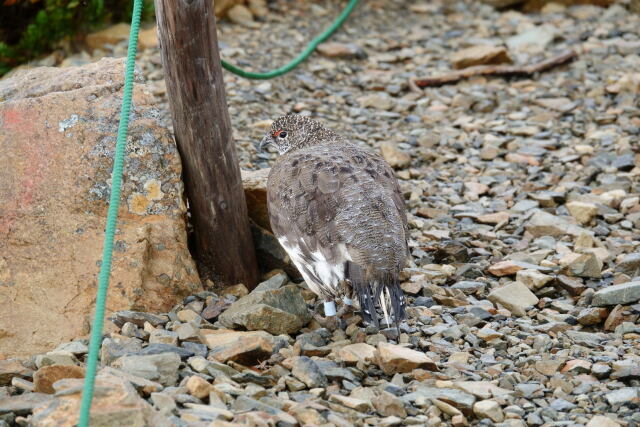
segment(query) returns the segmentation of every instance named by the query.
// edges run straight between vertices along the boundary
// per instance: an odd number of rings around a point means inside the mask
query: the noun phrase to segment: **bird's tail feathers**
[[[345,270],[346,276],[350,282],[358,298],[362,314],[365,321],[369,323],[373,323],[378,329],[380,327],[376,307],[377,303],[383,311],[387,324],[390,324],[387,307],[391,308],[395,325],[399,328],[399,324],[405,317],[406,300],[400,287],[398,278],[393,275],[389,275],[382,280],[374,281],[366,280],[364,272],[362,268],[352,262],[348,262]]]

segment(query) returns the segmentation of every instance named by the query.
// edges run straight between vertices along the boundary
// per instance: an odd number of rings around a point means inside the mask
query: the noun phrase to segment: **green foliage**
[[[59,41],[67,37],[78,36],[99,28],[109,23],[130,21],[132,12],[133,0],[42,0],[34,2],[30,0],[12,0],[0,5],[0,28],[11,28],[11,33],[4,31],[0,33],[0,75],[5,74],[13,67],[52,50]],[[153,0],[144,0],[143,19],[154,19]]]

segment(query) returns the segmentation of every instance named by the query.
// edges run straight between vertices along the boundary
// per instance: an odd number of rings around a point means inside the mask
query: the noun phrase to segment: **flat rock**
[[[512,391],[503,388],[491,382],[485,381],[457,381],[453,383],[454,387],[473,395],[481,399],[489,399],[493,397],[500,397],[514,393]]]
[[[522,283],[532,290],[536,290],[542,288],[548,283],[553,280],[553,277],[542,273],[536,270],[530,269],[521,270],[516,273],[516,280]]]
[[[611,405],[630,404],[636,404],[640,403],[640,388],[636,387],[627,387],[612,391],[605,394],[605,398]]]
[[[124,425],[132,427],[161,426],[169,426],[173,425],[169,420],[157,411],[148,403],[138,395],[132,385],[125,380],[108,374],[99,374],[96,378],[95,388],[96,392],[92,401],[91,418],[91,425],[100,426],[107,426]],[[31,422],[34,427],[74,427],[78,422],[82,392],[83,379],[64,379],[56,383],[56,397],[34,408]]]
[[[607,287],[596,292],[593,296],[591,304],[595,306],[602,306],[622,304],[628,304],[640,300],[640,281],[633,281]]]
[[[231,328],[241,327],[248,330],[262,330],[274,334],[288,334],[296,332],[310,321],[311,317],[299,288],[293,284],[276,289],[270,289],[263,291],[255,291],[233,303],[226,311],[219,316],[220,323],[226,327]]]
[[[526,309],[537,304],[539,300],[524,284],[517,282],[512,282],[512,283],[494,290],[489,294],[488,299],[493,302],[501,305],[517,316],[524,316],[526,313]]]
[[[440,388],[420,385],[412,392],[400,397],[402,401],[415,402],[417,399],[424,398],[432,400],[435,399],[441,400],[453,406],[461,411],[466,415],[471,415],[473,405],[477,399],[473,395],[454,388]]]
[[[171,386],[175,385],[178,379],[178,371],[181,361],[180,356],[173,352],[150,355],[138,356],[123,356],[116,360],[112,365],[114,367],[130,374],[144,378],[148,380],[157,382],[166,386]]]
[[[350,344],[340,348],[337,352],[337,357],[343,362],[350,365],[354,365],[359,362],[370,363],[374,361],[375,357],[376,349],[374,346],[364,343],[356,343],[354,344]]]
[[[230,360],[245,365],[250,366],[254,364],[259,360],[263,360],[267,359],[281,348],[287,345],[286,340],[272,335],[264,331],[255,331],[245,332],[221,329],[222,330],[203,330],[200,331],[200,340],[204,344],[211,350],[210,357],[221,363],[225,363]]]
[[[325,387],[328,385],[327,377],[323,374],[317,364],[311,359],[305,356],[299,356],[293,361],[292,374],[310,388]]]
[[[353,43],[324,42],[318,45],[316,49],[323,56],[331,58],[352,59],[364,59],[368,56],[361,47]]]
[[[602,323],[607,317],[609,313],[607,309],[595,307],[588,307],[580,311],[577,317],[578,322],[583,325],[586,326],[594,325]]]
[[[17,415],[26,415],[32,411],[36,407],[52,399],[52,395],[41,393],[24,393],[24,394],[0,398],[0,414],[13,413]]]
[[[585,427],[619,427],[622,425],[608,417],[600,415],[594,415],[589,421]]]
[[[456,52],[449,58],[453,64],[454,68],[459,69],[477,65],[509,63],[511,60],[505,48],[501,46],[483,45],[477,45]]]
[[[424,368],[433,371],[437,371],[437,366],[431,359],[421,352],[397,345],[381,342],[377,346],[375,358],[378,365],[386,374],[409,372],[417,368]]]
[[[535,237],[546,236],[562,236],[567,235],[578,236],[588,231],[562,217],[553,215],[541,210],[537,210],[525,224],[525,229]]]
[[[36,392],[52,394],[54,391],[53,384],[60,379],[69,378],[84,378],[85,370],[83,367],[70,365],[49,365],[41,368],[35,373],[33,378],[35,387],[34,390]]]
[[[480,418],[489,418],[495,422],[502,422],[504,419],[504,414],[500,406],[496,401],[492,400],[484,400],[476,402],[473,406],[473,412]]]

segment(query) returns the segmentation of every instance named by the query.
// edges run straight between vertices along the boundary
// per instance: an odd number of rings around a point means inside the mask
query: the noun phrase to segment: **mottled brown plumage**
[[[407,242],[408,232],[404,201],[392,169],[380,156],[350,143],[335,132],[308,118],[295,115],[287,115],[276,120],[260,145],[273,144],[280,154],[270,173],[268,181],[268,201],[271,225],[274,233],[288,253],[313,291],[328,300],[334,300],[344,295],[350,298],[355,292],[365,317],[377,324],[376,306],[379,301],[386,315],[386,301],[390,302],[397,323],[404,315],[404,299],[399,284],[399,274],[405,263],[408,252]]]

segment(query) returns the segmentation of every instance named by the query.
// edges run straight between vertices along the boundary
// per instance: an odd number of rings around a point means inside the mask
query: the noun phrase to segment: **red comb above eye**
[[[283,130],[279,130],[275,132],[272,134],[272,138],[273,136],[274,138],[278,136],[282,131]]]

